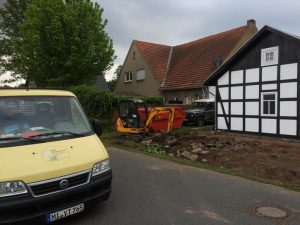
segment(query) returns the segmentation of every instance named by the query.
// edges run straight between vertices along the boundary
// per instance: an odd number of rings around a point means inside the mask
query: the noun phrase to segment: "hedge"
[[[84,85],[74,86],[69,88],[69,91],[73,92],[76,95],[84,109],[90,119],[94,118],[98,119],[104,123],[104,126],[112,125],[112,121],[113,113],[118,107],[118,102],[123,99],[133,99],[133,98],[142,100],[148,104],[155,105],[163,105],[164,102],[162,97],[147,97],[125,96],[121,96],[111,92],[105,91],[101,89]]]

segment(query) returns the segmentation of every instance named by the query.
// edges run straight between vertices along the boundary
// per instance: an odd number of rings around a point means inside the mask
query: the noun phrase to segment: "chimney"
[[[247,20],[247,26],[256,26],[256,21],[254,19],[251,19]]]

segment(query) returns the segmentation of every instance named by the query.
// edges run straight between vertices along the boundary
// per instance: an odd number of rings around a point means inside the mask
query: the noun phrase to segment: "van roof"
[[[17,96],[75,96],[74,94],[68,91],[59,90],[41,89],[15,89],[12,88],[8,89],[0,89],[0,97]]]

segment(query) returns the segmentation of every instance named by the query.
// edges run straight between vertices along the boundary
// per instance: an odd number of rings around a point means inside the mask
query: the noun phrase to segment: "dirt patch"
[[[258,136],[247,136],[235,135],[219,132],[213,132],[193,131],[187,134],[181,134],[175,135],[176,141],[174,144],[174,139],[168,135],[163,135],[153,138],[152,142],[165,146],[166,153],[175,157],[182,157],[201,162],[204,162],[214,166],[221,167],[258,177],[266,178],[281,183],[286,183],[293,184],[300,187],[300,142],[288,140],[284,140],[256,137]]]

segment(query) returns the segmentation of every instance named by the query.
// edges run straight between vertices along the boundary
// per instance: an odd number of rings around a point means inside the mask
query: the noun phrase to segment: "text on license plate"
[[[46,222],[48,223],[64,218],[78,213],[84,211],[84,204],[82,203],[80,204],[75,206],[62,210],[52,213],[46,215]]]

